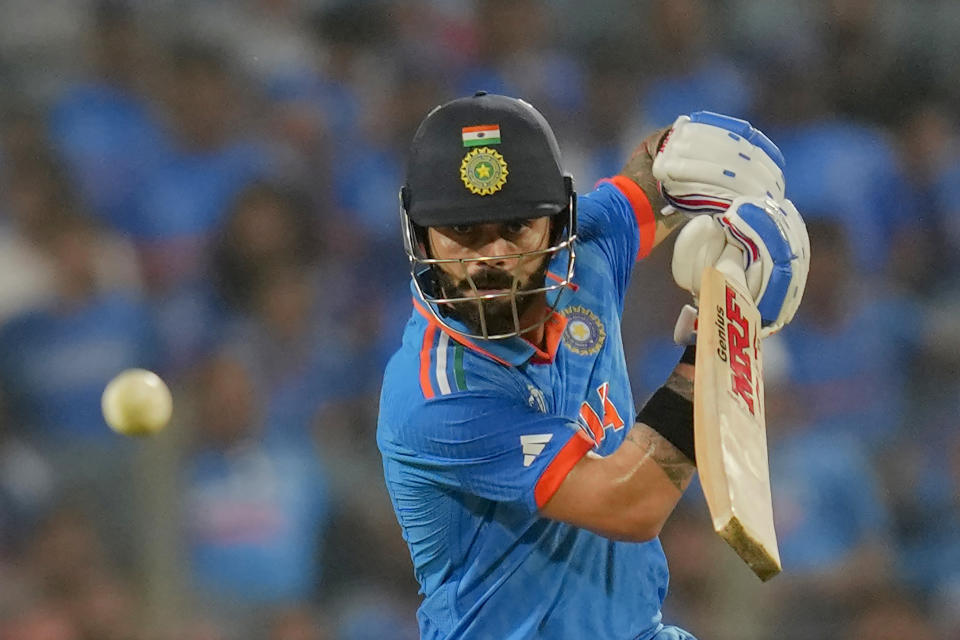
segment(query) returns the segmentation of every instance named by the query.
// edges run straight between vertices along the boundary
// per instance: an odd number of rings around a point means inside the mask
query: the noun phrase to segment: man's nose
[[[478,253],[482,259],[477,263],[502,268],[512,268],[516,263],[516,258],[508,258],[505,256],[511,256],[516,254],[517,250],[515,245],[500,234],[497,233],[485,238],[483,243],[478,249]]]

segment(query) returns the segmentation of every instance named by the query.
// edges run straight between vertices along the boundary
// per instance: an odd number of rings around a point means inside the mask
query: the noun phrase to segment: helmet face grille
[[[576,222],[576,198],[571,189],[567,208],[557,217],[564,217],[562,234],[552,234],[555,239],[547,248],[508,255],[445,259],[428,257],[422,249],[417,227],[401,201],[401,222],[411,275],[416,290],[437,322],[450,331],[468,338],[488,340],[504,339],[522,335],[545,324],[561,302],[561,292],[572,283],[575,260]],[[566,252],[565,272],[555,280],[530,289],[519,289],[519,279],[515,277],[509,290],[481,295],[467,268],[470,264],[500,259],[516,259],[523,261],[545,256],[547,264],[561,252]],[[444,264],[459,264],[463,266],[466,279],[472,290],[470,295],[449,297],[441,290],[434,271]],[[542,319],[526,326],[521,326],[519,297],[542,296],[549,301],[548,293],[556,291],[553,302],[547,302]],[[497,304],[509,301],[512,318],[512,328],[490,327],[488,313],[492,304]],[[476,305],[476,326],[468,326],[456,309],[469,304]],[[455,325],[450,322],[451,318],[460,321]]]

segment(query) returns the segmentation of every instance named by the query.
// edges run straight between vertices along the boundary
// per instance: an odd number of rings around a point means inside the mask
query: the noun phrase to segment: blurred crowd
[[[661,536],[673,571],[665,616],[706,640],[960,638],[960,321],[960,84],[954,83],[960,9],[952,0],[599,0],[20,0],[0,0],[0,629],[0,640],[350,640],[416,638],[417,584],[385,491],[374,438],[380,377],[412,308],[400,238],[397,194],[413,129],[432,106],[478,89],[524,97],[548,116],[581,193],[617,170],[644,134],[691,110],[708,109],[748,118],[778,143],[787,159],[787,193],[809,222],[813,257],[805,299],[793,324],[766,344],[768,438],[784,574],[762,586],[712,532],[701,496],[694,486]],[[658,387],[680,355],[670,340],[676,312],[687,300],[670,278],[668,248],[636,267],[623,324],[633,386],[639,401]],[[156,370],[172,385],[176,407],[171,428],[147,442],[118,437],[103,424],[98,401],[107,379],[133,366]]]

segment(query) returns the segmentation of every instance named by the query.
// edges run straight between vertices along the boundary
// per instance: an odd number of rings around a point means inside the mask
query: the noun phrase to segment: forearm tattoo
[[[664,203],[657,187],[657,182],[652,173],[653,156],[655,155],[655,142],[648,144],[649,138],[636,147],[620,173],[638,184],[648,197],[655,211],[659,210]]]
[[[661,140],[666,133],[668,129],[660,129],[649,136],[635,149],[620,173],[638,184],[647,196],[649,200],[654,213],[656,233],[657,238],[662,239],[686,222],[685,216],[674,213],[664,215],[662,211],[666,204],[659,191],[657,182],[652,173],[653,160]]]
[[[667,380],[664,386],[670,389],[680,395],[687,400],[693,402],[694,388],[694,382],[687,377],[680,374],[674,371]]]
[[[697,468],[677,448],[652,429],[641,423],[635,423],[626,436],[626,441],[639,448],[646,453],[646,457],[653,459],[663,471],[671,483],[681,492],[685,490]]]

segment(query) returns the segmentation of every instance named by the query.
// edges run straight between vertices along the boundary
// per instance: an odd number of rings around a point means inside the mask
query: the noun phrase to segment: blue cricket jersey
[[[425,301],[414,294],[415,310],[405,330],[402,346],[387,365],[381,397],[378,438],[389,495],[410,551],[423,598],[417,617],[423,639],[469,639],[590,638],[594,640],[647,640],[658,631],[668,580],[666,561],[659,540],[636,543],[609,540],[594,533],[538,514],[576,463],[590,451],[607,456],[619,447],[636,418],[621,339],[621,314],[633,263],[653,247],[654,215],[645,194],[631,180],[618,176],[578,199],[578,238],[575,276],[546,327],[548,349],[544,352],[520,337],[494,341],[472,340],[446,330],[429,315]],[[565,273],[566,255],[556,255],[550,274]]]

